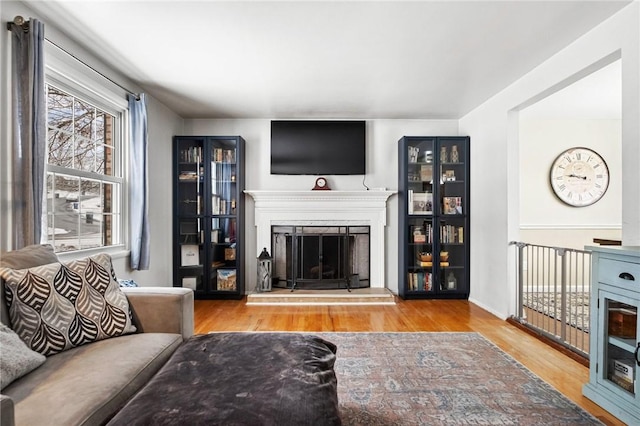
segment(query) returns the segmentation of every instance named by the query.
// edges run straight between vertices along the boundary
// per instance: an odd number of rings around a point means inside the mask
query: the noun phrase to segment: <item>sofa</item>
[[[334,367],[337,349],[335,345],[317,336],[301,333],[212,333],[193,335],[193,291],[181,288],[122,287],[117,281],[109,255],[100,254],[64,263],[59,262],[50,245],[37,245],[0,255],[0,299],[2,360],[1,426],[70,426],[75,425],[142,426],[204,425],[219,424],[279,426],[337,426],[341,424]]]
[[[0,422],[1,426],[24,425],[105,425],[165,364],[182,343],[193,334],[193,293],[190,289],[159,287],[119,287],[110,281],[116,277],[111,268],[109,277],[102,275],[110,284],[109,291],[117,295],[119,302],[129,309],[123,333],[115,333],[116,327],[105,327],[109,332],[104,335],[94,334],[99,340],[88,341],[87,336],[93,328],[84,323],[84,339],[58,346],[49,342],[45,345],[32,339],[29,347],[18,349],[33,363],[4,386],[5,380],[11,380],[5,370],[5,366],[11,370],[11,365],[3,365],[3,386],[0,397]],[[55,281],[65,274],[68,282],[74,284],[74,273],[62,268],[50,245],[35,245],[0,255],[0,275],[22,277],[22,282],[37,275],[19,275],[25,270],[41,272],[46,279],[48,271],[56,271]],[[16,313],[8,311],[16,304],[24,285],[19,283],[7,292],[5,287],[11,285],[11,279],[4,278],[0,290],[0,312],[2,324],[2,363],[9,364],[10,345],[27,345],[14,334],[29,327],[29,323],[11,326]],[[95,291],[78,288],[71,300],[83,303],[95,297]],[[106,270],[85,264],[86,270],[97,275]],[[33,347],[41,348],[47,355],[32,351]],[[107,258],[103,256],[96,261],[106,262]],[[58,293],[69,292],[67,286]],[[5,301],[5,291],[11,300]],[[56,313],[63,317],[66,311]],[[71,322],[77,326],[77,318]]]

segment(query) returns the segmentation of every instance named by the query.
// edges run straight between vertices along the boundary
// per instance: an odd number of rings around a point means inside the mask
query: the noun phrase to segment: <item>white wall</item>
[[[134,272],[129,269],[129,261],[128,250],[113,254],[114,267],[118,278],[132,278],[142,285],[172,286],[171,232],[172,226],[171,179],[171,145],[172,135],[182,132],[183,120],[168,108],[153,98],[148,97],[149,149],[150,210],[151,214],[150,223],[152,249],[151,254],[151,269],[147,271]],[[12,207],[11,196],[11,180],[10,147],[11,143],[10,96],[10,33],[4,26],[4,22],[12,20],[17,15],[38,18],[37,14],[19,2],[3,2],[0,17],[4,27],[0,34],[0,204],[3,210],[0,219],[0,250],[11,250],[9,211]],[[133,91],[141,90],[124,76],[98,60],[58,30],[52,23],[45,21],[45,37],[66,49],[82,60],[113,80]],[[94,72],[88,69],[87,74],[94,78],[98,78]],[[62,259],[68,259],[70,255],[64,255]]]
[[[184,135],[240,135],[246,140],[246,188],[253,190],[299,189],[310,190],[314,185],[316,176],[287,176],[270,174],[270,119],[194,119],[185,121]],[[403,136],[458,136],[457,120],[367,120],[367,140],[366,144],[367,156],[367,173],[364,181],[369,188],[385,188],[397,191],[398,185],[398,140]],[[387,288],[396,293],[398,288],[397,276],[398,242],[398,214],[397,195],[389,199],[387,206],[386,251],[386,262],[385,267]],[[248,195],[246,199],[246,214],[245,253],[246,259],[245,274],[247,281],[245,288],[250,289],[255,287],[256,272],[254,259],[263,248],[256,247],[256,233],[253,200]],[[329,185],[335,190],[364,190],[363,176],[328,176]]]
[[[512,252],[508,245],[509,241],[519,240],[519,204],[520,200],[519,167],[518,115],[515,111],[564,81],[574,80],[586,69],[605,58],[610,62],[619,54],[622,58],[622,196],[627,207],[614,206],[622,211],[622,243],[629,245],[640,245],[640,120],[640,86],[639,41],[640,3],[634,2],[511,85],[460,120],[460,132],[471,136],[473,145],[481,148],[471,150],[471,199],[474,213],[471,219],[471,289],[470,300],[502,317],[506,317],[514,312],[514,277],[510,268],[513,264]]]
[[[621,121],[606,119],[522,119],[526,114],[520,113],[521,119],[519,123],[519,148],[520,180],[519,184],[520,202],[520,236],[523,242],[571,248],[582,250],[585,245],[593,244],[593,238],[621,239],[622,201]],[[579,208],[571,207],[558,200],[551,189],[549,183],[550,166],[558,155],[566,149],[578,146],[587,147],[596,151],[606,160],[610,173],[610,183],[607,191],[601,200],[593,205]]]

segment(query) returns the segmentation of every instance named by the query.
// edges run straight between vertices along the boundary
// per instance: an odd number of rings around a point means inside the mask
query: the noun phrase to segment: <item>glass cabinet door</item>
[[[466,278],[467,250],[465,244],[465,230],[466,219],[462,217],[458,218],[440,218],[438,222],[439,242],[439,250],[437,254],[439,265],[439,270],[438,283],[440,291],[451,292],[465,290],[467,280]]]
[[[211,267],[210,280],[210,290],[222,292],[237,292],[236,244],[237,228],[237,201],[240,195],[237,189],[237,182],[236,141],[220,139],[213,142],[211,149],[211,212],[212,216],[210,234],[211,232],[210,263]]]
[[[440,143],[440,149],[438,157],[439,161],[440,201],[439,205],[441,214],[446,215],[461,215],[466,213],[465,208],[466,201],[465,184],[467,179],[466,172],[466,151],[459,141],[454,140],[442,139]]]
[[[606,386],[613,389],[624,398],[634,401],[640,401],[638,397],[638,373],[640,362],[640,339],[638,329],[638,312],[640,303],[638,300],[607,292],[601,290],[599,303],[600,308],[599,312],[601,324],[604,324],[603,348],[601,357],[598,361],[600,369],[599,380]]]
[[[435,140],[432,138],[416,139],[407,147],[408,151],[407,174],[407,199],[408,203],[407,207],[409,215],[433,215],[434,191],[434,152]]]
[[[434,256],[433,221],[429,218],[423,218],[413,217],[408,220],[408,228],[406,231],[408,234],[408,247],[407,289],[411,292],[434,292],[434,267],[433,269]]]
[[[202,143],[196,140],[189,140],[181,143],[178,147],[177,177],[178,183],[177,188],[178,216],[194,216],[202,214],[204,209],[202,196],[204,192],[203,188],[204,180],[204,166],[202,154]]]
[[[203,140],[198,138],[182,140],[177,146],[177,171],[176,196],[178,247],[178,278],[181,286],[195,290],[202,290],[204,284],[203,279],[204,244],[202,220],[199,216],[203,213],[204,175]]]
[[[180,218],[178,221],[179,244],[180,250],[179,269],[178,273],[182,287],[190,288],[194,290],[203,290],[203,263],[205,256],[203,242],[202,218]]]
[[[213,146],[211,155],[211,201],[212,205],[211,212],[215,215],[230,215],[236,213],[237,192],[236,187],[236,150],[234,146],[235,142],[231,141],[232,145],[225,147],[217,144]],[[222,144],[225,141],[218,141]]]
[[[211,247],[209,252],[211,257],[209,264],[211,269],[210,277],[210,290],[215,291],[236,291],[237,262],[236,249],[236,218],[230,217],[215,217],[211,219]]]

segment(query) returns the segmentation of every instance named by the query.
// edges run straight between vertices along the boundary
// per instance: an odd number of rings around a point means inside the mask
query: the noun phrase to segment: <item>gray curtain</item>
[[[150,261],[150,249],[148,215],[148,186],[147,121],[146,96],[142,94],[137,97],[129,94],[130,134],[130,177],[129,181],[130,197],[130,214],[131,268],[135,270],[148,270]]]
[[[31,19],[27,31],[22,27],[11,23],[12,69],[12,108],[13,144],[12,148],[13,248],[17,249],[28,245],[41,243],[43,214],[45,160],[46,150],[46,109],[44,79],[44,24],[35,19]]]

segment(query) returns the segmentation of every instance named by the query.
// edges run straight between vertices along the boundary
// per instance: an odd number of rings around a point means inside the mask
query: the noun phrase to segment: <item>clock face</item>
[[[603,197],[609,185],[609,171],[606,163],[602,157],[591,149],[580,147],[575,147],[562,152],[556,159],[551,167],[550,178],[551,187],[558,198],[569,206],[582,207],[593,204]]]
[[[330,189],[327,182],[326,178],[322,177],[318,177],[315,182],[314,190],[328,190]]]

